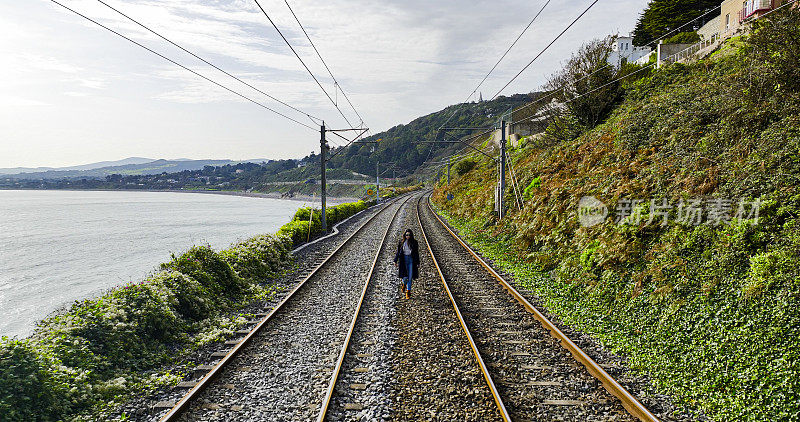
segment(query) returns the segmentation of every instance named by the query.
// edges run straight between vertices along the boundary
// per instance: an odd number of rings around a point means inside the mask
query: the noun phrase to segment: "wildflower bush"
[[[298,246],[310,239],[322,234],[321,215],[321,210],[308,207],[299,209],[295,214],[292,220],[281,228],[278,232],[278,236],[284,236],[291,239],[293,245]],[[341,221],[375,204],[375,201],[360,201],[341,204],[336,207],[326,207],[326,219],[329,228]],[[309,225],[309,218],[311,221]]]
[[[163,386],[176,383],[183,375],[165,369],[201,347],[227,338],[244,325],[245,319],[234,314],[254,301],[269,298],[275,289],[271,280],[292,266],[291,247],[302,242],[296,229],[308,216],[308,209],[298,211],[293,221],[282,227],[277,235],[261,235],[235,243],[226,250],[216,251],[207,246],[195,246],[160,266],[160,270],[143,281],[118,287],[99,297],[75,302],[68,310],[53,315],[39,322],[33,336],[27,339],[1,338],[0,346],[0,421],[102,420],[112,417],[116,408],[130,398],[147,394]],[[367,207],[366,203],[360,202],[330,208],[331,218],[339,221]]]
[[[394,191],[396,195],[400,195],[408,193],[422,189],[424,186],[424,184],[421,183],[417,184],[395,188]]]
[[[257,279],[272,278],[278,275],[282,264],[288,261],[290,252],[288,241],[277,242],[275,237],[271,235],[261,235],[236,243],[230,248],[221,252],[223,259],[230,264],[236,273],[246,279]]]
[[[480,165],[435,191],[433,200],[479,250],[537,295],[545,306],[564,322],[594,336],[612,350],[628,357],[633,367],[649,374],[658,391],[671,394],[679,403],[701,409],[717,421],[800,421],[800,268],[797,264],[800,254],[800,87],[792,77],[800,68],[800,44],[789,35],[800,32],[800,9],[774,13],[758,23],[753,34],[727,43],[711,57],[696,63],[671,65],[623,87],[623,99],[606,120],[568,140],[531,145],[513,153],[512,161],[526,200],[520,211],[509,197],[508,218],[496,223],[492,218],[493,190],[497,175],[494,167]],[[656,212],[646,203],[636,208],[643,219],[619,225],[610,216],[596,226],[583,227],[576,216],[581,196],[596,196],[613,212],[624,198],[665,199],[672,203],[693,198],[759,201],[757,217],[691,224],[678,222],[673,208],[668,225],[643,223]]]

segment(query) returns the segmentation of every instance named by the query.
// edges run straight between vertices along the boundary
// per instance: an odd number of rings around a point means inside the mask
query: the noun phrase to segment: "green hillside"
[[[407,124],[397,126],[364,139],[366,141],[380,140],[373,153],[371,144],[349,148],[332,159],[329,165],[333,168],[343,167],[363,174],[374,175],[376,158],[382,163],[397,162],[397,177],[413,173],[427,160],[454,149],[452,144],[422,144],[418,141],[433,141],[436,137],[439,128],[446,123],[448,127],[456,127],[469,126],[473,127],[491,125],[495,123],[498,116],[513,107],[518,107],[534,99],[537,94],[517,94],[509,97],[501,96],[494,100],[474,103],[467,103],[450,106],[440,111],[415,119]],[[470,132],[464,132],[462,136]]]
[[[495,164],[477,155],[457,165],[460,170],[448,187],[440,181],[433,200],[486,255],[532,290],[563,322],[591,334],[616,352],[628,357],[634,367],[651,375],[658,390],[674,395],[682,404],[699,407],[717,421],[800,421],[800,126],[800,10],[774,14],[758,24],[751,36],[731,40],[710,57],[690,65],[673,64],[623,86],[623,99],[605,121],[563,141],[547,135],[527,138],[510,153],[522,196],[519,206],[510,186],[506,206],[510,214],[500,223],[493,215],[493,187],[498,177]],[[607,205],[608,215],[593,226],[581,225],[578,214],[580,199],[590,195]]]

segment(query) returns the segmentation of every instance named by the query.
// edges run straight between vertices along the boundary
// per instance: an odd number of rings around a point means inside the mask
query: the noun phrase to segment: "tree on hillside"
[[[667,33],[695,19],[697,20],[679,31],[681,32],[692,32],[699,28],[717,14],[711,13],[701,18],[700,16],[710,9],[720,7],[720,0],[651,0],[646,8],[640,16],[633,33],[633,44],[640,46],[649,45],[654,48],[658,42],[658,38]]]
[[[611,37],[591,41],[585,44],[574,54],[561,70],[550,77],[545,87],[551,94],[553,101],[543,105],[539,113],[548,117],[548,133],[558,141],[565,141],[573,138],[585,130],[590,129],[606,119],[623,95],[622,84],[626,79],[620,79],[640,67],[628,63],[618,66],[608,64],[615,38]]]
[[[562,87],[557,96],[557,100],[566,104],[567,109],[581,125],[590,127],[595,125],[605,118],[611,107],[619,98],[619,82],[614,82],[617,76],[617,68],[608,65],[614,39],[610,37],[602,40],[594,40],[582,46],[570,59],[562,70],[551,77],[548,83],[548,88],[555,89]]]

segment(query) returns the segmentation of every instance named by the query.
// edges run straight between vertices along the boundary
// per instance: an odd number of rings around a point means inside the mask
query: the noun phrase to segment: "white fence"
[[[699,52],[713,45],[718,42],[720,38],[719,34],[716,34],[709,39],[701,41],[698,43],[692,45],[687,48],[667,57],[661,59],[661,64],[666,64],[685,61],[691,58]]]

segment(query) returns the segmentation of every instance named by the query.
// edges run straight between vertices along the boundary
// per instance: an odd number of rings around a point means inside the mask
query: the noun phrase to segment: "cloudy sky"
[[[0,0],[0,167],[31,166],[64,166],[136,156],[155,158],[296,158],[318,149],[318,132],[291,122],[210,83],[46,0]],[[439,1],[435,0],[288,0],[341,85],[374,133],[464,100],[546,0]],[[103,0],[110,5],[261,90],[338,128],[347,126],[344,121],[252,0]],[[562,38],[502,94],[534,91],[582,42],[610,34],[630,32],[647,0],[601,0]],[[317,126],[310,119],[233,80],[151,34],[95,0],[57,0],[66,5],[130,37],[180,63],[236,91],[311,126]],[[554,0],[480,90],[485,98],[493,95],[589,4],[592,0]],[[284,0],[258,0],[353,123],[359,120],[343,99],[294,20]]]

